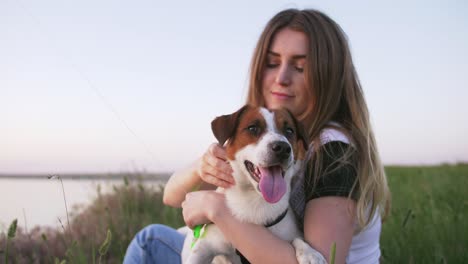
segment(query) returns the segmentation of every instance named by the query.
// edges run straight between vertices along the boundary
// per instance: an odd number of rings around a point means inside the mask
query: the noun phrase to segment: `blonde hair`
[[[374,215],[378,210],[384,219],[390,207],[390,194],[384,170],[379,155],[370,122],[368,110],[359,80],[353,64],[346,36],[340,26],[326,15],[316,10],[303,10],[289,9],[280,12],[269,21],[261,35],[254,52],[251,64],[249,88],[246,103],[264,106],[265,104],[262,94],[262,79],[266,64],[266,56],[275,35],[279,30],[286,28],[302,32],[307,36],[309,44],[304,71],[305,75],[307,96],[312,99],[305,111],[296,117],[305,124],[310,141],[314,146],[316,160],[315,164],[310,164],[316,175],[323,175],[327,168],[321,168],[320,163],[323,154],[320,145],[320,132],[333,121],[338,123],[351,140],[351,146],[340,160],[341,164],[354,164],[357,178],[352,191],[357,191],[357,218],[361,229],[369,224]]]

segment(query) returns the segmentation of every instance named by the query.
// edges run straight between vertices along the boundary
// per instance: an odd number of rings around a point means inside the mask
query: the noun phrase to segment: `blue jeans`
[[[154,224],[146,227],[136,234],[136,235],[128,247],[126,253],[123,264],[146,263],[160,263],[177,264],[181,263],[181,254],[185,236],[173,228],[160,224]]]

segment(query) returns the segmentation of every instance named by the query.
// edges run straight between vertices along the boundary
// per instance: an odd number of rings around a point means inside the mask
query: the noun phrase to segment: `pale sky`
[[[445,162],[468,161],[468,87],[466,79],[468,72],[468,4],[464,1],[391,1],[384,3],[373,1],[177,1],[136,0],[132,1],[60,0],[0,0],[0,173],[54,173],[79,172],[170,171],[184,167],[202,154],[213,140],[209,122],[216,116],[233,112],[244,103],[250,58],[262,28],[274,14],[286,8],[315,8],[325,12],[341,25],[349,39],[355,64],[364,89],[381,155],[385,164],[435,164]]]

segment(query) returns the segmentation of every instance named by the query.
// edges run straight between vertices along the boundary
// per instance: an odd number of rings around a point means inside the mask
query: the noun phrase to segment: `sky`
[[[382,160],[387,165],[422,165],[468,161],[468,90],[466,78],[468,70],[468,4],[463,1],[301,1],[177,1],[137,0],[131,1],[59,0],[0,0],[0,173],[49,173],[150,171],[165,172],[180,169],[199,157],[215,139],[210,130],[210,121],[217,116],[234,112],[245,102],[250,59],[257,40],[264,26],[273,15],[286,8],[313,8],[323,11],[335,20],[347,34],[356,68],[363,87]]]

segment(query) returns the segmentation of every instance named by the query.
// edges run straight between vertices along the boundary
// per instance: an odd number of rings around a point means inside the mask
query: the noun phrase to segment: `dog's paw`
[[[327,264],[326,260],[322,255],[321,253],[314,249],[307,243],[301,239],[297,238],[293,240],[292,245],[294,246],[297,260],[298,260],[299,264]]]
[[[211,264],[243,264],[238,256],[239,255],[234,256],[230,256],[228,257],[225,255],[217,255],[213,260]]]

